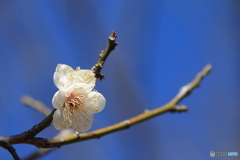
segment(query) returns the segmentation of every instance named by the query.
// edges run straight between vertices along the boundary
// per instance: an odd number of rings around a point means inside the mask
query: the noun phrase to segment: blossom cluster
[[[53,77],[54,83],[59,90],[55,94],[53,97],[52,102],[53,107],[57,109],[54,114],[52,122],[55,128],[59,130],[63,130],[70,127],[79,132],[84,132],[90,129],[94,120],[93,114],[101,111],[105,108],[106,101],[103,95],[95,90],[93,90],[96,82],[96,78],[94,77],[94,73],[90,70],[81,70],[79,66],[74,71],[70,66],[63,64],[58,64],[55,72]]]

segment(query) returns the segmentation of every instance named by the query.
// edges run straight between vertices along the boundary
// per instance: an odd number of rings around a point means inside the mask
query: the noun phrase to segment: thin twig
[[[49,148],[45,149],[39,149],[31,154],[25,158],[22,159],[24,160],[35,160],[41,157],[46,155],[47,154],[56,149],[57,148]]]
[[[118,44],[119,43],[115,43],[115,41],[117,37],[117,35],[115,31],[113,30],[111,34],[108,39],[108,44],[105,50],[102,50],[99,56],[99,60],[98,61],[95,65],[96,66],[93,66],[92,70],[95,74],[95,77],[100,79],[100,80],[104,79],[104,75],[100,74],[101,70],[102,69],[105,62],[110,53],[113,51]]]
[[[169,112],[183,112],[187,111],[187,107],[183,106],[178,106],[178,104],[182,99],[186,97],[190,94],[192,90],[198,87],[201,81],[211,70],[211,65],[207,65],[201,72],[197,74],[197,75],[192,82],[182,87],[176,97],[171,100],[170,102],[163,106],[152,110],[146,111],[143,113],[137,116],[119,123],[111,126],[83,134],[75,133],[69,136],[58,139],[48,140],[41,138],[33,138],[26,142],[25,143],[34,145],[40,148],[46,148],[61,147],[61,146],[83,141],[102,137],[103,136],[111,133],[129,128],[132,126],[141,122],[162,114]]]
[[[29,96],[24,96],[21,98],[21,102],[25,105],[30,107],[38,111],[44,115],[47,116],[51,113],[51,110],[41,102],[36,100]]]

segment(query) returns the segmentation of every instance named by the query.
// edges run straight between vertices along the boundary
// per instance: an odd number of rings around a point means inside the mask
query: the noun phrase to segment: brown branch
[[[49,140],[41,138],[34,138],[27,140],[29,141],[22,142],[29,144],[34,145],[40,148],[48,148],[59,147],[73,143],[79,142],[91,139],[99,138],[103,136],[111,133],[129,128],[132,126],[141,122],[162,114],[169,112],[184,112],[188,110],[187,107],[183,106],[178,106],[178,104],[181,100],[189,95],[193,90],[194,89],[198,87],[201,81],[211,70],[211,65],[207,65],[195,78],[192,82],[182,87],[176,97],[171,100],[170,102],[163,106],[152,110],[146,111],[143,113],[137,116],[119,123],[111,126],[83,134],[75,133],[69,136],[57,139]]]
[[[36,151],[32,153],[32,154],[22,160],[34,160],[39,158],[49,153],[50,152],[54,151],[56,148],[48,148],[46,149],[39,149]],[[59,138],[67,136],[73,133],[74,133],[72,129],[68,129],[61,131],[53,138],[55,139],[59,139]]]
[[[38,111],[46,116],[48,116],[51,112],[51,110],[45,105],[41,102],[34,99],[28,96],[24,96],[21,98],[21,102],[27,106],[28,106]],[[28,156],[22,159],[25,160],[35,160],[55,150],[57,148],[49,148],[45,149],[39,149],[32,153]],[[66,136],[67,136],[73,133],[74,132],[70,129],[65,130],[61,131],[54,137],[54,139],[59,138]]]
[[[100,80],[104,79],[104,75],[100,74],[101,70],[102,69],[105,62],[110,53],[113,51],[118,44],[119,43],[115,43],[115,41],[117,37],[117,35],[115,31],[113,30],[111,34],[108,39],[108,44],[105,50],[102,50],[99,56],[99,60],[98,61],[95,65],[96,66],[93,66],[92,70],[95,74],[95,77],[100,79]]]
[[[50,125],[52,121],[52,117],[56,109],[54,109],[43,121],[38,124],[34,126],[30,129],[29,130],[17,135],[2,137],[0,137],[0,145],[1,147],[5,147],[4,145],[5,143],[9,145],[22,143],[26,143],[31,142],[33,137],[34,137],[39,133],[49,126],[51,126]]]

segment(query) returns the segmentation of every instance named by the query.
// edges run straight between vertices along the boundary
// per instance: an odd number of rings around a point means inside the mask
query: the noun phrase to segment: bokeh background
[[[51,101],[54,94],[57,90],[53,83],[53,75],[56,65],[60,63],[75,67],[79,66],[84,69],[89,69],[97,62],[99,52],[106,47],[108,37],[114,28],[117,32],[119,45],[109,57],[102,72],[106,74],[106,80],[98,81],[96,88],[107,98],[107,106],[103,111],[95,116],[96,121],[90,131],[114,124],[132,117],[141,113],[146,109],[153,109],[170,101],[177,93],[180,87],[190,82],[205,65],[211,63],[213,67],[212,73],[204,79],[200,87],[180,103],[189,107],[189,113],[165,114],[137,125],[129,129],[105,136],[98,140],[91,140],[76,144],[64,146],[45,156],[41,160],[69,160],[159,160],[192,159],[196,160],[211,159],[209,151],[222,152],[240,152],[239,136],[240,132],[239,122],[240,102],[240,79],[239,75],[240,59],[240,2],[236,0],[186,0],[182,1],[172,0],[131,1],[125,0],[111,1],[103,0],[99,1],[69,0],[35,0],[13,1],[1,0],[0,5],[0,87],[1,91],[0,102],[0,114],[1,136],[18,134],[28,129],[42,120],[44,116],[20,103],[21,96],[29,95],[52,108]],[[21,144],[15,146],[21,158],[25,157],[37,149],[33,146]],[[59,132],[51,126],[37,136],[51,138]],[[0,149],[0,159],[13,159],[5,149]],[[238,159],[239,157],[214,157],[218,159]]]

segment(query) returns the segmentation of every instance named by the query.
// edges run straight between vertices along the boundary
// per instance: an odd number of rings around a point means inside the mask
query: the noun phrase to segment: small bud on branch
[[[117,37],[117,35],[115,31],[113,30],[111,34],[108,39],[108,44],[105,50],[102,50],[99,56],[99,59],[97,63],[92,67],[92,71],[95,73],[95,77],[98,79],[99,78],[100,80],[104,79],[104,75],[102,74],[100,74],[102,67],[103,69],[103,64],[104,64],[106,60],[109,55],[115,48],[115,47],[119,44],[115,42],[115,41]]]

